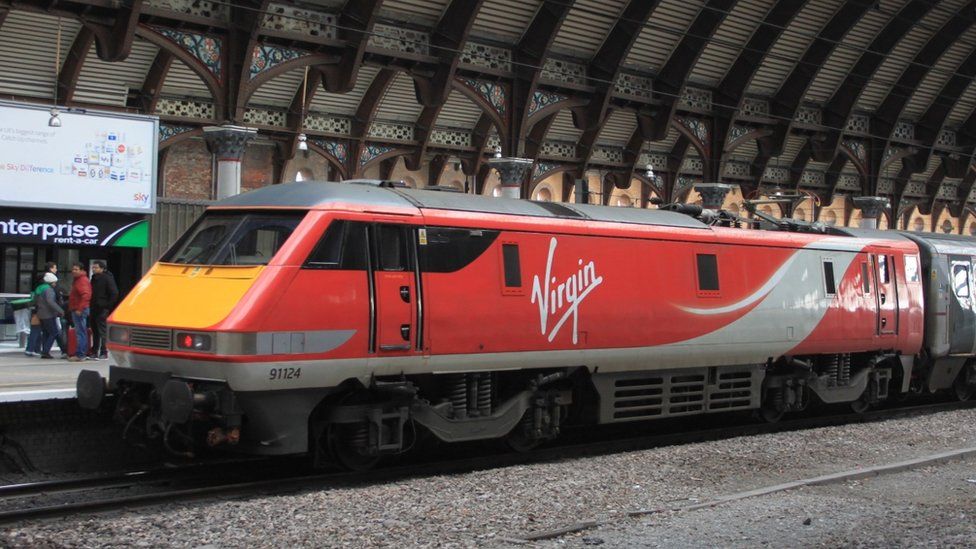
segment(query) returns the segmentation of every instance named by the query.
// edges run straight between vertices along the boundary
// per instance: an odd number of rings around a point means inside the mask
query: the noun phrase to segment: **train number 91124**
[[[271,368],[269,372],[269,380],[275,381],[276,380],[281,380],[296,379],[301,377],[301,368],[294,368],[284,367],[282,368]]]

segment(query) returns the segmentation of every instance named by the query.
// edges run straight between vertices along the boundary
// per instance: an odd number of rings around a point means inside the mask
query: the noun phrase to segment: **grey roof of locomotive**
[[[278,208],[313,208],[335,203],[423,209],[447,210],[482,213],[639,224],[701,229],[709,229],[709,226],[687,215],[668,211],[579,204],[567,204],[488,197],[452,192],[391,187],[378,180],[352,180],[341,183],[327,182],[299,182],[268,186],[219,201],[214,206],[242,208],[273,207]]]

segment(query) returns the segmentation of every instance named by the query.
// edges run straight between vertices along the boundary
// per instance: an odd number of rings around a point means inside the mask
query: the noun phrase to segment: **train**
[[[734,214],[684,207],[643,209],[491,198],[438,189],[416,190],[380,180],[276,184],[212,204],[156,263],[109,317],[108,333],[111,367],[107,379],[94,371],[81,371],[77,384],[78,402],[87,409],[113,402],[125,436],[158,440],[172,452],[190,455],[199,448],[216,447],[254,455],[308,454],[316,464],[365,469],[428,438],[447,443],[496,439],[523,451],[558,436],[564,428],[747,410],[770,422],[815,403],[850,405],[856,411],[912,393],[950,391],[963,400],[976,392],[976,295],[973,281],[976,241],[968,237],[845,228],[770,219],[763,230],[746,230]]]

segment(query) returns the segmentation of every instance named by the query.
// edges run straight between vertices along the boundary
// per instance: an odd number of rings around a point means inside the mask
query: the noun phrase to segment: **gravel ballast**
[[[634,511],[685,507],[735,493],[792,481],[976,446],[976,410],[965,410],[878,422],[741,438],[453,475],[411,479],[368,486],[244,500],[218,501],[135,510],[121,514],[14,525],[0,531],[0,545],[86,547],[125,546],[239,547],[306,546],[379,547],[424,546],[439,547],[513,546],[532,536],[594,521],[595,528],[528,543],[532,546],[617,546],[810,545],[891,545],[902,529],[930,537],[904,538],[944,545],[976,543],[976,526],[971,519],[960,520],[958,527],[950,528],[955,510],[971,518],[976,491],[974,459],[834,485],[803,488],[745,499],[708,509],[629,516]],[[809,537],[789,537],[800,526],[813,534]],[[869,536],[863,522],[889,537]],[[954,494],[959,501],[940,502],[939,493]],[[914,518],[895,521],[887,513]]]

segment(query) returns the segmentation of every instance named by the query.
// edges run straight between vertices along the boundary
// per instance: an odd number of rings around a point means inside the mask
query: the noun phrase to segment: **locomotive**
[[[79,404],[96,409],[111,392],[127,437],[139,432],[182,454],[204,444],[260,455],[310,454],[316,462],[366,469],[382,456],[403,452],[424,436],[447,442],[500,439],[519,450],[556,437],[565,425],[594,425],[750,409],[770,422],[815,402],[850,404],[856,411],[906,393],[949,389],[968,399],[975,387],[976,303],[972,279],[976,242],[967,238],[826,227],[816,224],[778,222],[777,230],[743,230],[710,214],[489,198],[439,190],[414,190],[375,180],[337,182],[300,182],[267,187],[217,202],[166,252],[110,316],[108,336],[112,365],[107,381],[94,371],[82,371],[77,384]]]

